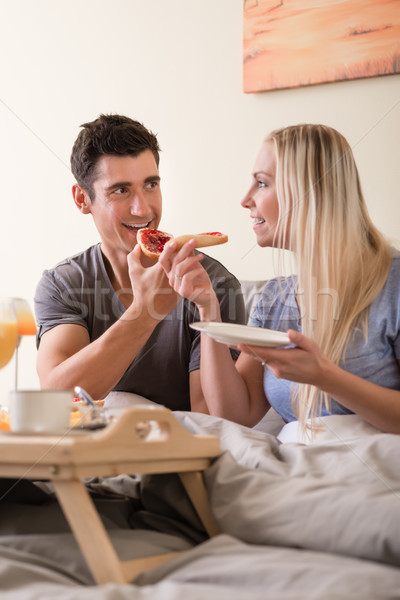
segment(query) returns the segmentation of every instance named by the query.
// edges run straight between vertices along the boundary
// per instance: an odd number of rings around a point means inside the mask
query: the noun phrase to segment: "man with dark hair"
[[[101,115],[95,121],[83,124],[82,129],[74,144],[71,155],[71,170],[79,186],[87,191],[93,201],[93,183],[96,177],[97,160],[104,155],[111,155],[122,156],[129,155],[135,157],[146,150],[151,150],[158,168],[160,159],[159,155],[160,149],[156,136],[148,130],[140,123],[124,116],[118,115]]]
[[[101,242],[45,271],[38,285],[35,297],[35,308],[38,327],[38,372],[42,388],[71,388],[78,384],[97,399],[104,398],[111,390],[135,393],[175,410],[191,410],[208,413],[202,393],[199,374],[200,358],[200,334],[189,327],[190,323],[200,319],[194,304],[178,296],[171,288],[161,266],[143,255],[136,241],[137,231],[143,227],[158,228],[161,217],[162,205],[159,170],[159,147],[157,138],[140,123],[127,117],[116,115],[101,115],[94,121],[83,125],[72,150],[71,167],[76,181],[72,189],[75,203],[82,214],[91,214],[99,234]],[[239,282],[217,261],[205,255],[202,262],[210,276],[218,296],[224,321],[244,322],[244,306]]]

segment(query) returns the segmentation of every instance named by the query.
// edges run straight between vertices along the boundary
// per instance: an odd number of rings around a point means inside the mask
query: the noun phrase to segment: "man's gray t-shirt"
[[[35,294],[35,311],[38,328],[37,347],[44,332],[60,324],[78,324],[87,328],[91,342],[100,337],[126,310],[114,290],[107,273],[99,243],[83,252],[67,259],[43,273]],[[199,320],[198,311],[193,303],[185,299],[158,324],[147,342],[132,362],[114,390],[136,393],[173,410],[190,410],[189,373],[200,367],[200,334],[189,327],[190,323]],[[201,262],[209,275],[219,299],[223,321],[245,323],[244,304],[239,281],[218,261],[205,255]]]

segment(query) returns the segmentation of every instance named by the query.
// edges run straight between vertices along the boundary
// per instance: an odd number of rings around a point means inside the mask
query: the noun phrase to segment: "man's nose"
[[[143,216],[148,216],[149,212],[149,206],[143,193],[139,191],[133,195],[130,207],[130,211],[132,215]]]

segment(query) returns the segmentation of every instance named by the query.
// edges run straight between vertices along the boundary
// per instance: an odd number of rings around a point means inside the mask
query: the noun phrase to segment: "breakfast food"
[[[78,398],[73,398],[73,404],[70,416],[70,427],[82,427],[90,424],[92,416],[91,409],[89,405]],[[96,400],[95,403],[100,408],[104,406],[104,400]]]
[[[166,243],[172,239],[176,242],[178,250],[187,242],[192,239],[196,239],[196,247],[203,247],[216,245],[228,242],[228,236],[219,232],[214,232],[202,233],[194,235],[182,235],[174,238],[172,235],[156,229],[143,228],[137,232],[137,240],[144,254],[152,259],[157,260],[163,250]]]
[[[192,235],[182,235],[175,238],[174,239],[178,246],[178,248],[182,247],[185,243],[192,239],[196,239],[196,247],[203,247],[212,246],[225,243],[228,241],[228,236],[220,232],[208,232]]]
[[[145,228],[138,230],[137,237],[137,241],[139,244],[143,253],[150,258],[157,260],[163,250],[165,245],[168,241],[173,239],[173,236],[165,232],[156,229]]]

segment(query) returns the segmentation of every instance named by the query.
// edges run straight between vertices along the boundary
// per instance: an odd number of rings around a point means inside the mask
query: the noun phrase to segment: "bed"
[[[177,476],[173,474],[96,478],[86,481],[119,556],[126,560],[151,554],[185,551],[178,556],[140,575],[130,584],[109,584],[96,586],[57,503],[47,489],[45,500],[28,486],[17,499],[1,503],[0,524],[0,582],[2,599],[66,598],[70,599],[149,598],[155,599],[240,598],[398,598],[400,587],[400,437],[349,425],[327,422],[330,437],[316,443],[281,442],[272,434],[246,428],[208,415],[178,412],[173,415],[191,433],[219,436],[222,452],[204,473],[211,507],[221,533],[210,539],[205,532]]]
[[[221,452],[204,471],[204,479],[212,512],[220,533],[209,539],[177,474],[123,474],[112,477],[86,479],[86,484],[120,559],[127,560],[165,553],[181,553],[175,557],[142,573],[128,584],[111,583],[96,585],[49,484],[45,480],[35,484],[25,481],[0,500],[0,599],[117,600],[192,600],[209,598],[223,600],[362,598],[381,599],[400,598],[400,436],[381,433],[354,415],[323,418],[316,439],[301,438],[296,427],[283,427],[279,417],[271,411],[256,428],[250,429],[213,416],[176,411],[173,416],[190,434],[219,436]],[[127,404],[143,401],[128,394],[110,397],[110,406]]]

